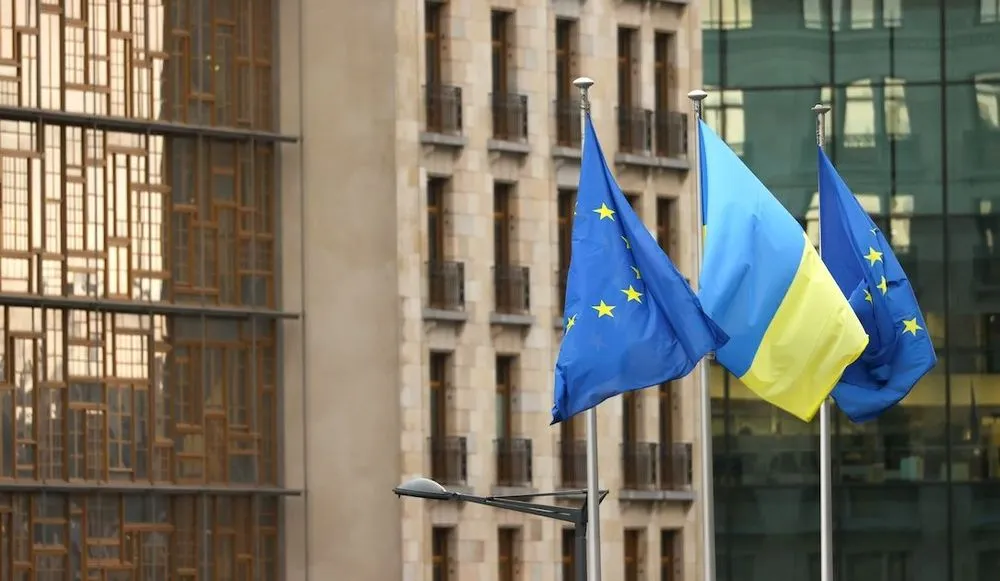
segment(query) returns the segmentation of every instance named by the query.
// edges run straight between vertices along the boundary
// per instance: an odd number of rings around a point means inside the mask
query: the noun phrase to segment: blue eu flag
[[[869,336],[869,343],[861,357],[848,367],[832,393],[837,404],[853,422],[862,422],[874,418],[903,399],[913,387],[936,363],[936,356],[921,311],[908,280],[886,239],[851,192],[821,148],[819,152],[820,226],[822,258],[842,291],[846,296]]]
[[[615,395],[672,380],[688,374],[703,356],[724,344],[729,339],[704,312],[698,298],[632,210],[608,169],[589,116],[586,123],[579,187],[572,236],[572,255],[566,290],[565,331],[556,365],[553,413],[553,424],[567,419]]]

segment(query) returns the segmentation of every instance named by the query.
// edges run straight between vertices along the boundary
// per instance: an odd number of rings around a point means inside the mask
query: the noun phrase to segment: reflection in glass
[[[848,22],[851,30],[863,30],[875,28],[876,24],[880,23],[883,28],[893,28],[902,26],[902,0],[832,0],[832,8],[834,27],[835,32],[841,30],[841,22]],[[878,13],[880,18],[875,18]]]
[[[746,136],[743,91],[734,89],[726,89],[722,90],[712,87],[707,88],[708,95],[704,102],[703,117],[706,123],[739,155],[743,156]]]
[[[708,5],[702,13],[702,28],[710,30],[723,30],[748,29],[753,26],[752,0],[716,0],[704,3]]]
[[[980,124],[990,128],[1000,128],[1000,73],[988,73],[975,76],[976,104],[978,109]]]
[[[1000,0],[979,0],[980,7],[979,20],[981,24],[990,24],[1000,22]]]

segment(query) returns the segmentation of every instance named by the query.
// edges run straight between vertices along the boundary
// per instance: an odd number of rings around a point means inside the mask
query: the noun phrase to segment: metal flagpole
[[[587,503],[588,519],[587,548],[588,558],[587,569],[589,581],[601,581],[600,512],[600,495],[598,473],[598,437],[597,410],[596,406],[586,411],[587,417]],[[573,84],[580,90],[580,109],[581,153],[586,132],[586,120],[590,110],[589,91],[595,82],[587,77],[581,77],[574,80]]]
[[[829,397],[821,405],[819,412],[820,420],[820,503],[821,581],[834,581],[833,556],[832,489],[831,427],[830,409],[831,405]],[[830,111],[830,107],[822,104],[816,104],[812,109],[816,117],[816,142],[819,148],[823,148],[825,143],[825,133],[824,128],[825,114]],[[820,242],[819,251],[822,256],[822,243]],[[818,219],[816,224],[822,223]]]
[[[713,472],[713,443],[710,376],[709,361],[707,357],[698,364],[699,369],[701,393],[701,469],[702,493],[701,503],[702,513],[703,581],[716,581],[715,563],[714,481]],[[700,142],[696,137],[693,175],[696,189],[696,222],[698,226],[696,237],[696,257],[697,275],[700,281],[703,254],[704,234],[702,222],[701,159]],[[697,122],[702,119],[702,104],[708,93],[701,90],[695,90],[688,93],[688,97],[692,102],[697,129]]]

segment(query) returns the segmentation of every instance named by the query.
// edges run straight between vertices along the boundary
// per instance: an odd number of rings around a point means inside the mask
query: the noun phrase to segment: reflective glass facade
[[[1000,247],[1000,50],[1000,0],[703,0],[704,80],[710,94],[704,116],[815,236],[815,124],[811,106],[820,101],[833,106],[827,124],[829,151],[840,171],[888,235],[915,288],[940,357],[938,366],[902,404],[874,422],[856,426],[834,413],[834,510],[837,578],[846,581],[992,581],[1000,577]],[[717,369],[713,376],[718,563],[719,580],[819,580],[818,422],[804,424],[751,397],[739,382]]]

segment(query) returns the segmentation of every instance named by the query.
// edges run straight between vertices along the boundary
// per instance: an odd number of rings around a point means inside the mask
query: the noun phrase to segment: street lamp
[[[435,480],[419,477],[410,480],[394,488],[393,492],[399,497],[404,496],[431,500],[465,502],[549,518],[573,524],[575,537],[575,568],[577,581],[586,581],[586,539],[588,520],[586,497],[586,490],[571,490],[556,492],[493,496],[479,496],[449,490]],[[559,498],[576,497],[584,496],[584,501],[580,507],[567,507],[529,502],[528,499],[539,497]],[[599,496],[599,501],[603,501],[608,491],[602,490]]]

